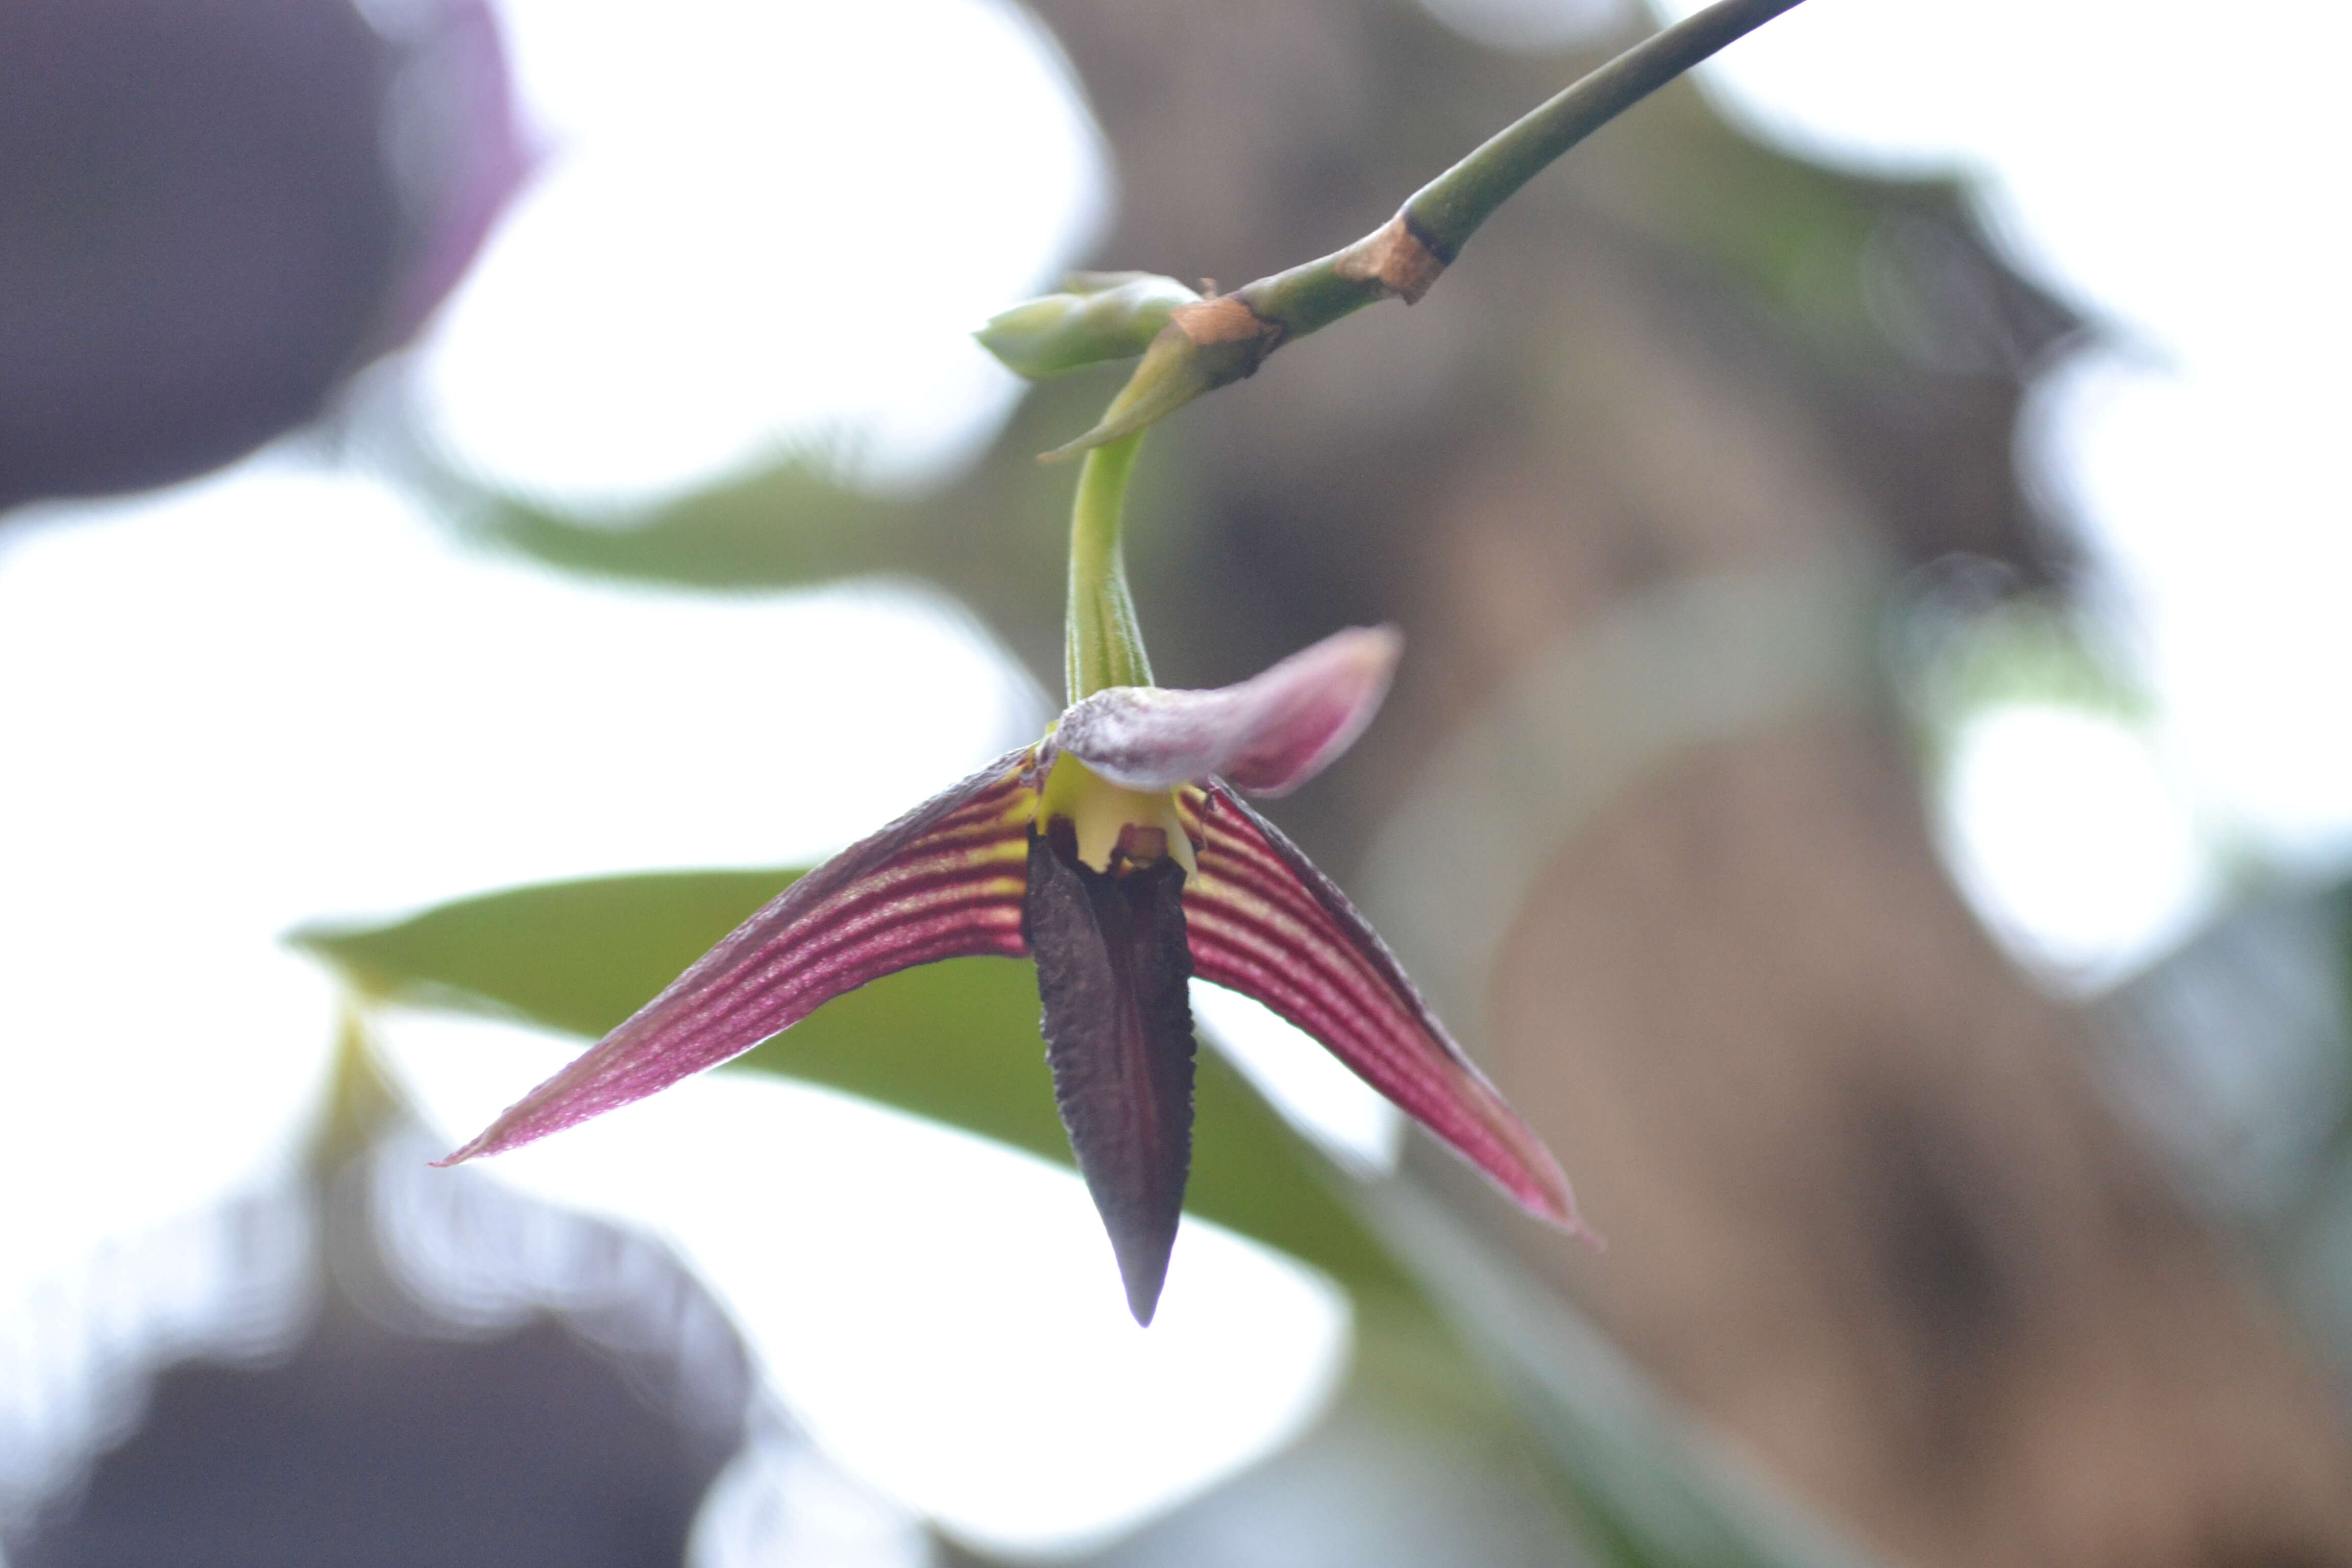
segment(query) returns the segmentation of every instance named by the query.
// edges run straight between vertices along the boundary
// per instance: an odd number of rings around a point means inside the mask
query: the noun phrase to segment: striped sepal
[[[1025,929],[1035,963],[1055,1100],[1077,1164],[1107,1229],[1137,1322],[1149,1325],[1161,1290],[1179,1225],[1191,1160],[1195,1045],[1187,986],[1191,973],[1181,896],[1186,873],[1173,858],[1113,874],[1094,871],[1078,858],[1076,832],[1061,822],[1031,842]]]
[[[1530,1212],[1586,1236],[1564,1175],[1549,1152],[1454,1044],[1379,937],[1336,888],[1284,835],[1220,783],[1180,792],[1181,806],[1198,847],[1198,873],[1186,880],[1183,901],[1195,974],[1256,999],[1313,1037],[1354,1071],[1460,1152]]]
[[[803,1018],[824,1002],[877,978],[921,963],[959,956],[1025,954],[1021,928],[1029,824],[1036,797],[1028,748],[1006,756],[802,877],[606,1037],[501,1115],[488,1129],[441,1164],[502,1152],[652,1094],[685,1077],[730,1059]]]

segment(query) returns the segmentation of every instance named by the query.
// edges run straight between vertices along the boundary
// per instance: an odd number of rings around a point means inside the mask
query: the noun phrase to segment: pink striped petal
[[[1244,789],[1275,796],[1305,784],[1355,741],[1374,715],[1389,687],[1402,643],[1394,627],[1344,629],[1237,685],[1204,691],[1138,687],[1108,689],[1076,703],[1062,716],[1054,742],[1114,784],[1135,790],[1160,789],[1219,776]]]
[[[1022,957],[1028,825],[1035,798],[1029,748],[1006,756],[804,875],[594,1047],[504,1112],[489,1128],[440,1164],[506,1151],[645,1097],[750,1049],[837,995],[901,969],[946,958],[983,954]]]
[[[1578,1236],[1593,1238],[1577,1213],[1568,1183],[1550,1153],[1455,1045],[1382,942],[1339,890],[1281,832],[1221,784],[1181,792],[1183,813],[1199,826],[1198,872],[1185,883],[1183,903],[1196,975],[1251,996],[1318,1039],[1349,1068],[1471,1162],[1528,1210]]]

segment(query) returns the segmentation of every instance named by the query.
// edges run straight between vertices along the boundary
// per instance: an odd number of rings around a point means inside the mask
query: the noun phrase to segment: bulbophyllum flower
[[[1280,795],[1308,780],[1355,740],[1384,697],[1401,646],[1392,628],[1343,630],[1241,684],[1208,692],[1113,686],[1074,703],[1039,743],[1008,754],[798,879],[608,1037],[520,1100],[445,1163],[505,1151],[631,1101],[750,1049],[838,994],[910,965],[965,955],[1029,956],[1036,964],[1054,1092],[1079,1167],[1109,1235],[1135,1318],[1149,1323],[1165,1277],[1189,1171],[1195,1047],[1186,984],[1195,975],[1255,998],[1311,1036],[1538,1216],[1581,1233],[1569,1186],[1553,1158],[1459,1049],[1367,922],[1294,845],[1234,792]]]

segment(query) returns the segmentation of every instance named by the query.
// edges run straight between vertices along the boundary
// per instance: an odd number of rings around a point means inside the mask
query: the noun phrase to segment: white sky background
[[[793,0],[501,0],[523,97],[547,155],[543,168],[448,311],[422,364],[423,424],[454,460],[510,488],[590,508],[656,499],[771,458],[788,441],[837,447],[871,482],[916,483],[975,453],[1013,404],[1020,384],[968,336],[989,315],[1047,286],[1103,216],[1103,153],[1055,47],[1025,16],[991,0],[907,0],[841,5]]]
[[[268,1174],[302,1127],[326,1056],[332,997],[277,936],[307,919],[394,910],[511,882],[633,868],[780,864],[844,843],[1043,722],[1042,700],[968,623],[904,591],[697,596],[572,581],[460,550],[385,483],[279,453],[159,497],[81,510],[72,528],[18,525],[0,546],[0,1189],[46,1197],[7,1208],[0,1319],[46,1279]],[[2031,268],[2118,327],[2121,348],[2053,387],[2036,460],[2080,508],[2128,598],[2161,721],[2146,737],[2061,711],[2008,716],[1964,746],[1948,818],[1964,881],[2017,945],[2079,973],[2111,973],[2171,935],[2214,895],[2216,845],[2245,837],[2284,856],[2332,856],[2352,834],[2352,759],[2339,689],[2352,661],[2352,530],[2336,466],[2344,422],[2346,12],[2324,3],[2249,9],[2092,0],[1810,0],[1708,71],[1727,105],[1803,150],[1871,169],[1974,169],[1992,219]],[[1015,390],[963,334],[1053,275],[1102,220],[1102,156],[1033,26],[984,0],[824,5],[795,0],[506,0],[521,75],[550,161],[414,366],[421,425],[450,459],[518,489],[593,509],[622,507],[749,467],[788,443],[827,442],[874,483],[920,485],[987,439]],[[1081,1541],[1198,1488],[1297,1429],[1329,1387],[1344,1347],[1345,1310],[1327,1287],[1257,1247],[1189,1226],[1159,1327],[1129,1327],[1099,1230],[1069,1177],[791,1086],[710,1079],[491,1167],[509,1181],[661,1229],[698,1261],[831,1449],[883,1489],[1002,1545]],[[560,1049],[520,1030],[409,1018],[392,1037],[429,1110],[456,1136],[531,1082]],[[917,1312],[906,1263],[924,1253],[1009,1260],[950,1321]],[[1377,1163],[1395,1122],[1312,1088],[1327,1134]],[[813,216],[867,237],[853,259],[806,242]],[[957,113],[957,137],[917,140],[918,101]],[[631,740],[691,734],[690,767]],[[2314,30],[2286,49],[2247,31],[2256,21]],[[789,1258],[832,1281],[822,1300],[793,1288]],[[824,1199],[780,1219],[776,1194],[815,1188]],[[953,228],[960,264],[939,269],[932,240]],[[1059,1358],[1051,1384],[1010,1375]]]

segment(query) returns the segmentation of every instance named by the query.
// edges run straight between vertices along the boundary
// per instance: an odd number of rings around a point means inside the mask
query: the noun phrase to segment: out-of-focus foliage
[[[1714,1456],[1603,1335],[1576,1314],[1565,1311],[1529,1276],[1410,1187],[1396,1186],[1370,1194],[1381,1234],[1412,1266],[1436,1306],[1488,1365],[1498,1369],[1608,1561],[1635,1568],[1864,1568],[1864,1560],[1759,1480]]]
[[[797,875],[796,871],[651,874],[515,889],[440,908],[376,931],[307,932],[299,940],[334,960],[366,991],[404,1000],[492,1006],[591,1037],[615,1025]],[[1034,971],[1026,961],[968,957],[903,971],[843,996],[740,1058],[735,1065],[845,1090],[1066,1163],[1071,1160],[1041,1051]],[[1194,1159],[1188,1209],[1300,1257],[1356,1289],[1396,1289],[1402,1276],[1333,1190],[1319,1157],[1213,1052],[1199,1060]]]
[[[845,482],[823,452],[801,452],[757,472],[619,519],[590,521],[520,497],[488,492],[452,472],[431,476],[447,514],[468,540],[583,575],[728,591],[813,585],[857,576],[912,577],[938,585],[962,602],[1034,672],[1058,671],[1070,474],[1030,458],[1087,423],[1117,384],[1116,366],[1086,368],[1035,388],[1017,410],[992,459],[944,492],[917,495],[875,493]],[[1129,562],[1147,569],[1194,546],[1178,521],[1190,498],[1180,458],[1171,451],[1146,451],[1128,517]],[[1296,650],[1288,644],[1270,651],[1264,663]]]
[[[1950,759],[1951,745],[1964,722],[2003,703],[2043,703],[2139,725],[2151,720],[2150,699],[2100,642],[2084,613],[2050,593],[2014,593],[2013,574],[1988,561],[1955,556],[1913,577],[1925,584],[1904,607],[1895,655],[1905,698],[1933,773]]]
[[[1350,1290],[1370,1323],[1368,1343],[1378,1359],[1447,1368],[1449,1410],[1497,1373],[1607,1561],[1632,1568],[1822,1568],[1851,1561],[1790,1510],[1702,1453],[1632,1368],[1590,1329],[1559,1321],[1556,1303],[1538,1306],[1507,1263],[1399,1182],[1372,1183],[1350,1193],[1340,1175],[1213,1050],[1199,1058],[1194,1153],[1186,1208],[1317,1266]],[[800,874],[793,869],[639,874],[508,889],[446,905],[383,927],[305,930],[293,940],[331,962],[359,991],[383,1002],[497,1012],[590,1037],[619,1023],[695,958]],[[1043,1059],[1034,974],[1028,962],[970,957],[906,970],[836,999],[734,1064],[865,1096],[1066,1164],[1071,1159]]]
[[[173,0],[78,0],[0,6],[0,511],[25,500],[142,488],[204,472],[320,414],[346,376],[410,335],[457,279],[525,169],[498,32],[483,0],[436,0],[412,7],[400,37],[382,32],[348,0],[262,0],[197,5]],[[443,116],[430,145],[392,148],[416,100]]]
[[[467,509],[472,535],[562,569],[589,574],[715,588],[793,586],[904,567],[921,508],[851,489],[825,476],[820,464],[803,458],[675,502],[625,528],[596,527],[522,500],[499,500]]]

